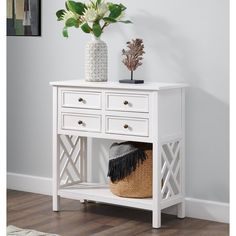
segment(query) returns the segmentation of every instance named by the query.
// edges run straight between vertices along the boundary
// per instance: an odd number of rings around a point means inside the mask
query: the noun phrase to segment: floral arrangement
[[[102,34],[104,29],[111,24],[118,22],[127,23],[133,23],[128,20],[122,20],[124,19],[126,7],[122,4],[116,4],[108,2],[105,2],[105,0],[93,0],[86,4],[81,2],[76,2],[71,0],[67,0],[65,3],[66,9],[57,10],[56,15],[59,21],[64,21],[63,36],[68,38],[68,28],[70,27],[81,28],[82,31],[86,33],[91,33],[97,37],[98,37]]]

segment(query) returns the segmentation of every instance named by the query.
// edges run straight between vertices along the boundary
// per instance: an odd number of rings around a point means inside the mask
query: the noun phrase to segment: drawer
[[[101,109],[101,98],[102,96],[100,92],[96,92],[78,91],[74,91],[62,90],[61,95],[62,97],[61,102],[61,106],[63,107],[91,109]]]
[[[149,110],[149,98],[148,94],[139,94],[119,93],[106,93],[106,110],[121,111],[141,112],[146,112],[146,114]]]
[[[94,132],[101,132],[101,116],[99,115],[78,114],[77,114],[63,113],[61,115],[61,127],[62,129],[73,130],[83,131]]]
[[[146,138],[149,134],[149,130],[148,119],[133,118],[123,117],[119,117],[107,116],[106,119],[106,133],[111,133],[115,134],[141,136],[145,136]]]

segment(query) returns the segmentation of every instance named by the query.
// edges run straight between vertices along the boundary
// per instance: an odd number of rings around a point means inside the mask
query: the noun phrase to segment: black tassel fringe
[[[119,158],[109,160],[108,174],[108,178],[109,176],[112,182],[114,182],[120,180],[121,180],[131,174],[136,169],[137,165],[142,164],[144,160],[148,159],[147,158],[144,150],[140,149],[138,149],[136,150]]]

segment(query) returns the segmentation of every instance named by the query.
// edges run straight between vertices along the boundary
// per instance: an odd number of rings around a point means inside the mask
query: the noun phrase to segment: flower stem
[[[106,21],[102,27],[102,30],[107,26],[109,25]]]

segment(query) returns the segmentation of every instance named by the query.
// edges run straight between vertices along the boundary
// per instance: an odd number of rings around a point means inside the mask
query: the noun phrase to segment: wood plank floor
[[[134,235],[141,236],[212,236],[229,236],[229,225],[227,224],[213,222],[189,218],[182,219],[178,219],[174,216],[162,214],[162,229],[152,229],[151,224],[151,212],[121,207],[90,203],[86,204],[81,204],[77,201],[64,199],[61,202],[62,210],[57,213],[51,211],[52,202],[50,196],[29,193],[17,191],[8,190],[7,197],[8,201],[7,206],[7,221],[8,225],[13,225],[22,228],[29,228],[40,231],[58,234],[62,236],[85,236],[89,235],[96,236],[130,236]]]

